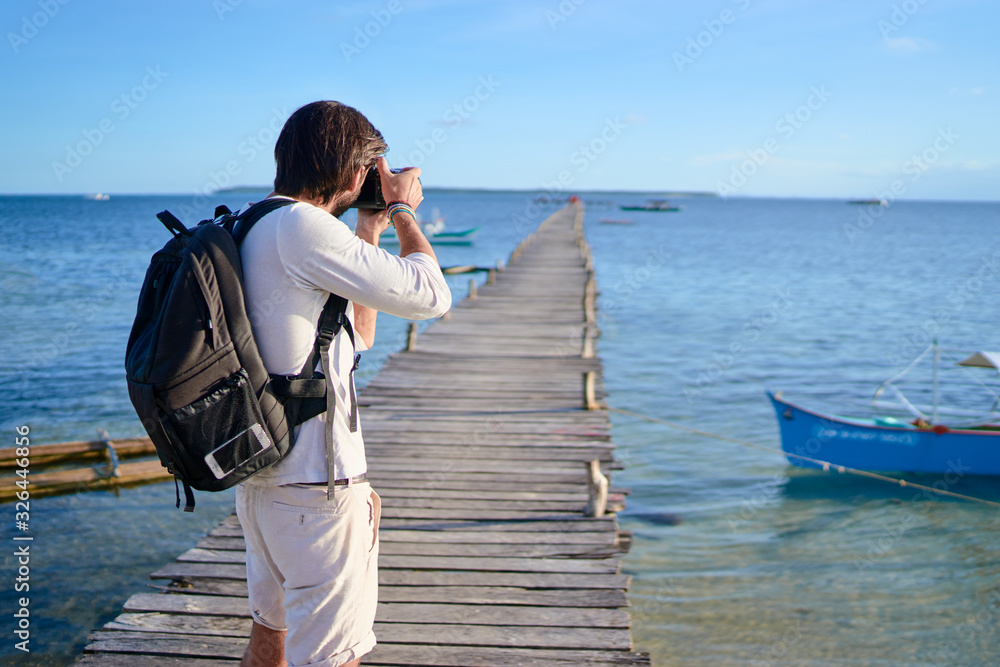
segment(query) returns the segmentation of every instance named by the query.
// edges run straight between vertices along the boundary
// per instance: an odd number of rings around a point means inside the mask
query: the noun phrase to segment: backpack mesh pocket
[[[217,384],[210,393],[191,404],[174,411],[170,417],[177,436],[186,446],[188,455],[187,470],[199,470],[203,475],[194,474],[190,477],[204,477],[205,491],[231,486],[278,459],[278,454],[268,433],[248,376],[245,370],[241,370]],[[199,488],[197,480],[192,479],[192,486]]]

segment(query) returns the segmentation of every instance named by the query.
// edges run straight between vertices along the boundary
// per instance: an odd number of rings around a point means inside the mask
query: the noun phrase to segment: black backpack
[[[205,220],[189,230],[167,210],[156,216],[175,235],[151,260],[138,300],[137,313],[127,345],[125,365],[129,396],[166,469],[185,487],[186,511],[193,511],[195,503],[192,490],[217,491],[227,489],[282,459],[294,445],[294,427],[333,407],[333,393],[322,373],[314,373],[318,359],[326,356],[333,339],[343,326],[354,344],[353,330],[345,314],[347,299],[330,295],[321,316],[313,352],[297,376],[270,376],[264,366],[252,332],[244,300],[242,267],[238,246],[254,224],[267,213],[294,202],[288,199],[265,199],[238,216],[223,206],[217,207],[215,220]],[[356,403],[351,412],[352,429],[356,419]]]

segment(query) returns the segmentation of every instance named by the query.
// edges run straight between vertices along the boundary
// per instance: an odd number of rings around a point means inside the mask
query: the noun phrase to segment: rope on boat
[[[826,472],[834,470],[842,474],[846,473],[890,483],[900,487],[911,488],[963,500],[981,503],[1000,508],[1000,502],[985,499],[962,494],[872,472],[839,465],[811,457],[786,452],[780,449],[766,446],[735,438],[709,432],[666,420],[649,416],[626,410],[608,406],[608,410],[614,412],[688,432],[693,434],[738,444],[760,450],[806,461],[819,466]]]

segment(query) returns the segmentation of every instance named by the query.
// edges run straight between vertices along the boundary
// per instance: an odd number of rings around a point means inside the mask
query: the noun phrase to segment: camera
[[[352,208],[365,209],[384,210],[388,207],[382,193],[380,176],[377,167],[373,166],[369,170],[366,175],[358,197],[351,206]],[[398,168],[389,170],[395,174],[401,173],[405,169]]]

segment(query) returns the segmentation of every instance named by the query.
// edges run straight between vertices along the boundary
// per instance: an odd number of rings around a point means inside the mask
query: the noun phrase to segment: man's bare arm
[[[386,202],[401,201],[405,202],[415,211],[423,200],[422,189],[419,177],[421,170],[415,167],[397,174],[392,173],[384,156],[377,159],[383,194]],[[425,253],[436,260],[436,256],[431,246],[413,216],[406,213],[398,213],[395,218],[396,233],[400,243],[400,256],[405,257],[416,252]]]
[[[377,247],[381,233],[388,227],[388,217],[385,211],[373,211],[365,209],[358,209],[358,220],[355,235],[364,241]],[[376,326],[376,322],[378,311],[372,308],[354,302],[354,330],[363,340],[368,350],[373,346]]]
[[[423,199],[422,190],[419,179],[420,171],[418,167],[393,175],[385,158],[379,158],[378,167],[381,178],[383,195],[387,202],[404,201],[415,211]],[[413,216],[406,213],[398,213],[395,218],[396,233],[400,243],[400,256],[405,257],[411,254],[420,252],[428,255],[436,261],[436,256],[431,246]],[[388,228],[389,220],[386,212],[358,209],[358,219],[356,235],[367,243],[378,246],[380,236]],[[354,302],[354,332],[361,336],[368,348],[373,346],[378,310]]]

